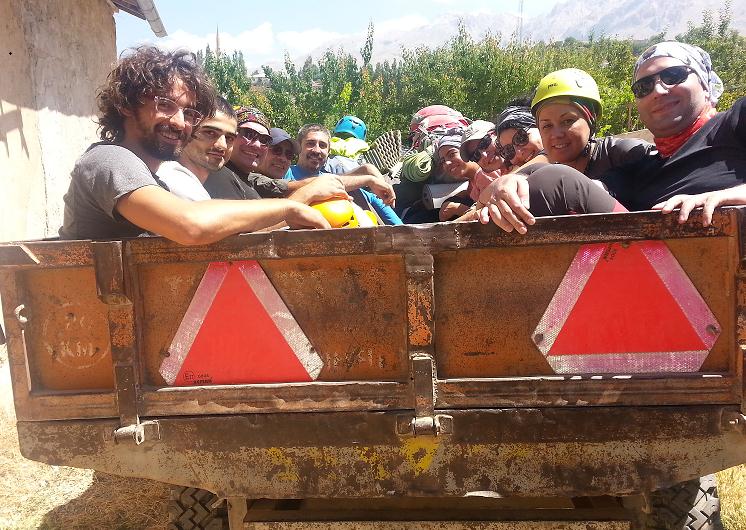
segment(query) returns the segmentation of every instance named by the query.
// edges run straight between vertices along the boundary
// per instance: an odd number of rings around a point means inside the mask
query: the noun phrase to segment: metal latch
[[[724,411],[722,415],[722,425],[724,430],[737,430],[745,434],[746,434],[746,416],[740,412],[734,411]]]
[[[397,421],[397,433],[401,435],[430,435],[453,434],[453,417],[445,414],[435,414],[435,405],[437,389],[436,385],[437,377],[433,357],[429,353],[417,352],[410,357],[411,364],[412,384],[414,396],[414,402],[415,416],[398,416]]]
[[[114,431],[114,439],[115,443],[121,443],[128,442],[133,440],[138,445],[142,444],[146,439],[150,441],[155,440],[160,440],[160,428],[158,420],[148,420],[119,428]]]

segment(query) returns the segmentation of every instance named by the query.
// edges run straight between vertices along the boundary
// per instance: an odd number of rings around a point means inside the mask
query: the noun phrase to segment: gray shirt
[[[64,197],[64,220],[59,232],[61,239],[110,239],[139,236],[147,232],[123,218],[115,209],[118,200],[127,194],[145,186],[159,186],[168,189],[149,169],[143,160],[129,150],[121,146],[103,142],[91,145],[78,160],[72,172],[70,186]]]

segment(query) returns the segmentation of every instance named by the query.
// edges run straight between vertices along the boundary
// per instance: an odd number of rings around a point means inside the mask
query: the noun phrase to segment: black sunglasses
[[[664,69],[656,73],[639,79],[631,85],[631,89],[635,97],[639,99],[649,95],[653,90],[656,84],[656,79],[660,79],[661,82],[668,87],[674,86],[683,83],[694,70],[688,66],[682,65],[676,65]]]
[[[246,127],[242,127],[238,129],[238,134],[243,137],[246,141],[251,142],[257,140],[262,145],[267,146],[271,145],[272,141],[272,137],[268,134],[259,133],[259,132],[251,128]]]
[[[513,159],[516,155],[515,147],[521,147],[527,145],[529,141],[528,131],[523,129],[518,129],[513,136],[510,144],[504,146],[498,143],[496,143],[497,152],[504,160],[509,161]]]
[[[292,161],[295,155],[294,150],[285,148],[285,149],[280,145],[274,145],[271,150],[274,155],[279,157],[283,156],[289,160]]]
[[[481,139],[479,143],[475,149],[471,154],[467,160],[473,162],[478,162],[481,158],[483,153],[489,146],[493,141],[492,135],[489,134]]]

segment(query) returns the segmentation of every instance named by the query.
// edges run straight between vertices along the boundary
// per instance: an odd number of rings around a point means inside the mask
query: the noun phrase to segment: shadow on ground
[[[121,530],[153,530],[166,528],[168,523],[167,504],[170,486],[162,483],[146,480],[126,478],[95,472],[93,476],[93,484],[79,496],[53,509],[45,514],[38,528],[46,530],[68,530],[102,528]]]

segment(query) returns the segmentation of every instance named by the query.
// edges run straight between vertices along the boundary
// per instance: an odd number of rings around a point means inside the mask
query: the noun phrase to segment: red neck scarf
[[[654,140],[660,155],[664,158],[669,158],[696,132],[708,121],[717,114],[717,110],[708,103],[704,110],[703,110],[694,123],[681,132],[676,135],[668,137],[656,138]]]

